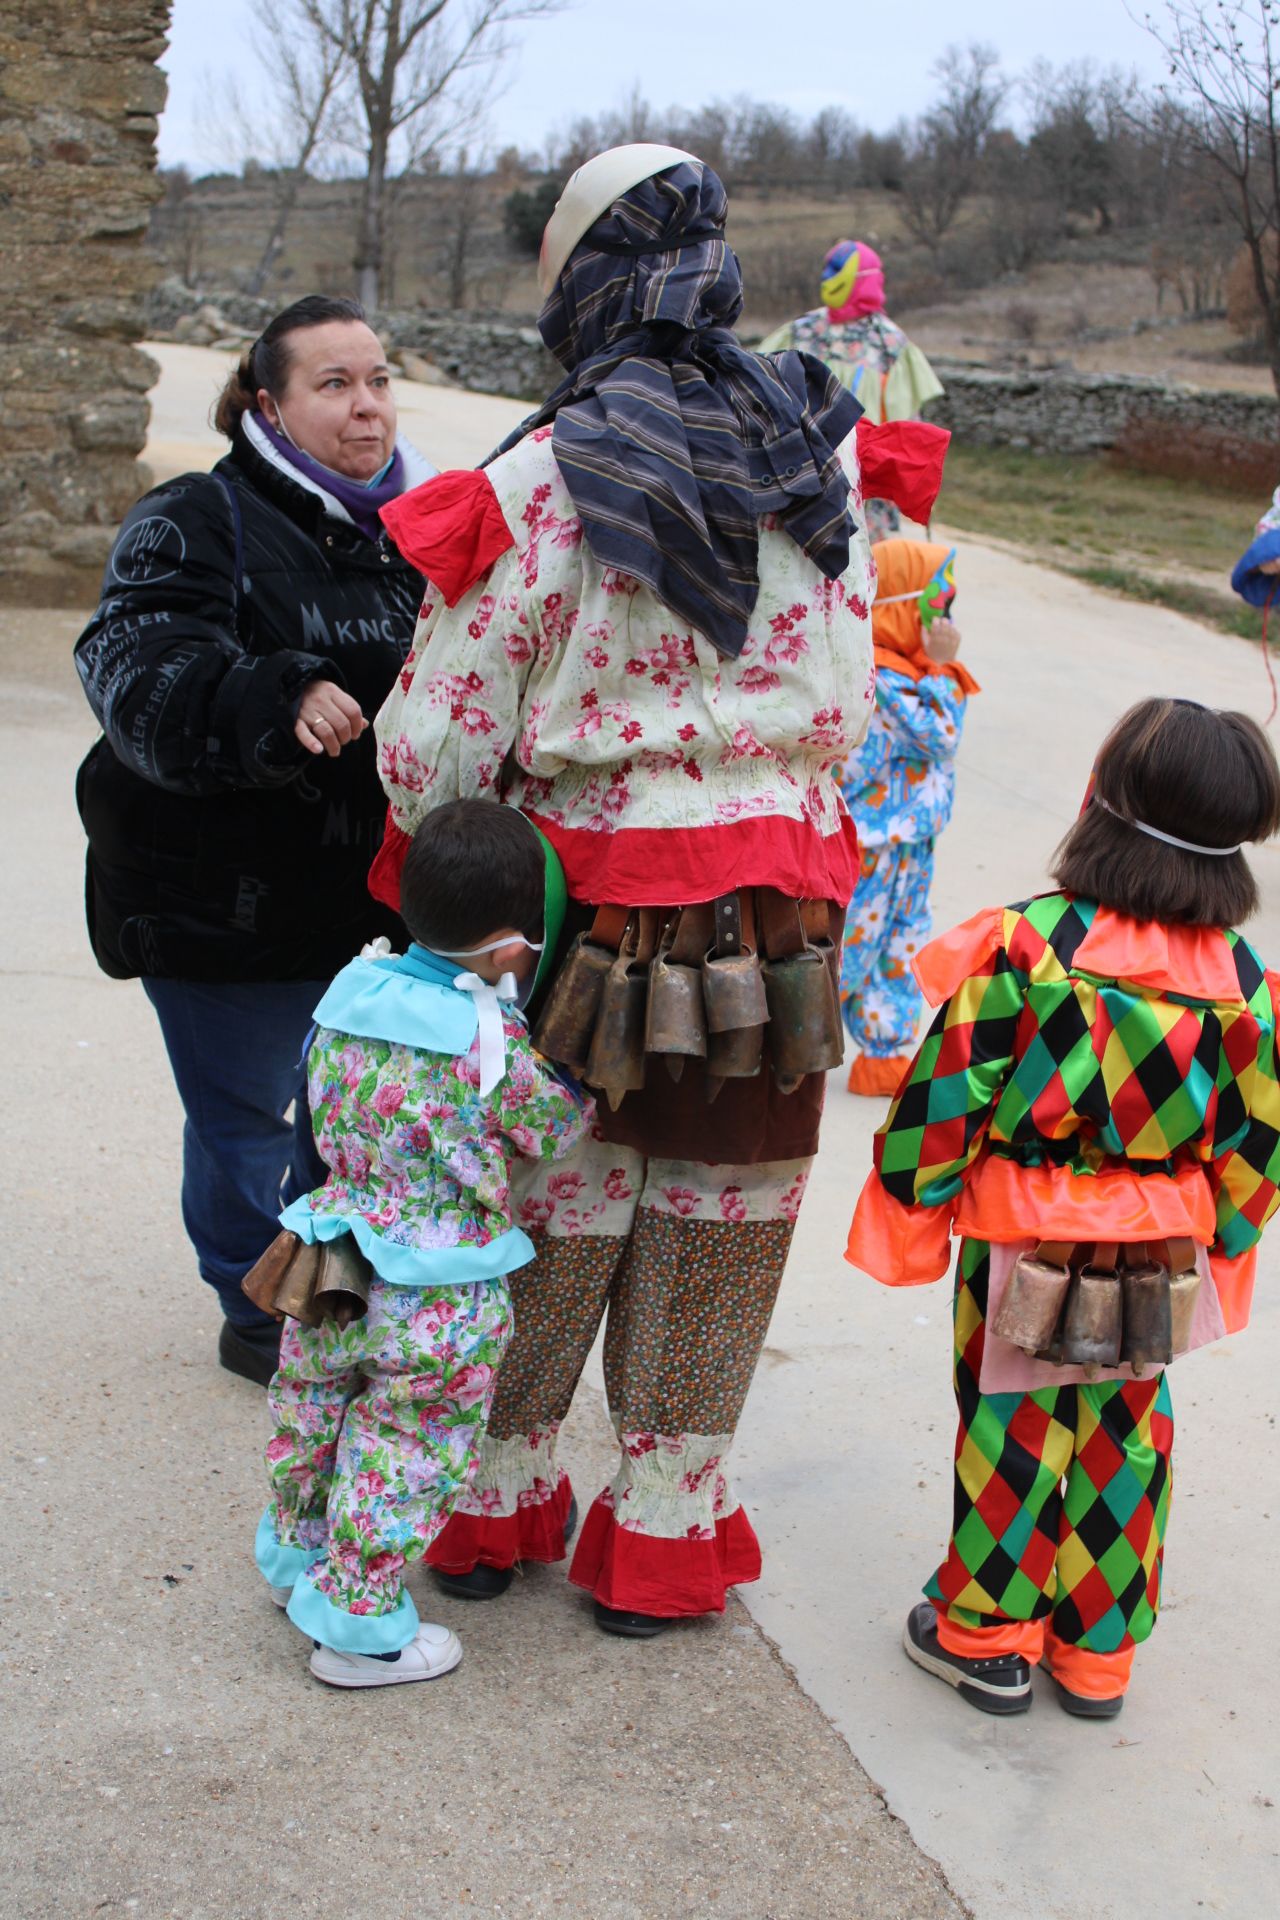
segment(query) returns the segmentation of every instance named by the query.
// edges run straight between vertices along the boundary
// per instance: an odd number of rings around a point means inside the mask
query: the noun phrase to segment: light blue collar
[[[464,968],[414,943],[404,955],[386,954],[353,960],[334,979],[313,1014],[318,1025],[364,1038],[408,1045],[421,1050],[456,1056],[468,1053],[478,1032],[478,1013],[475,998],[452,984]]]

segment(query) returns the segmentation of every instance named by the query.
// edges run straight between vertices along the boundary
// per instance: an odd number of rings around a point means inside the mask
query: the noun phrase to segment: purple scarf
[[[373,485],[366,485],[331,469],[301,450],[273,427],[259,411],[253,410],[252,418],[272,447],[288,464],[339,502],[365,537],[375,542],[385,532],[379,517],[380,509],[404,491],[404,461],[397,445],[385,474]]]

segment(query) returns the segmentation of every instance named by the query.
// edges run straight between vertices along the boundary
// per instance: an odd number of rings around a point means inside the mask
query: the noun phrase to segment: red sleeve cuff
[[[950,432],[922,421],[898,421],[875,424],[864,415],[856,424],[857,448],[864,499],[888,499],[912,520],[927,524],[941,487]]]
[[[372,863],[367,880],[368,889],[373,898],[399,914],[401,902],[400,882],[402,869],[411,839],[395,822],[388,807],[382,844]]]
[[[845,1256],[850,1263],[888,1287],[925,1285],[945,1276],[950,1264],[950,1209],[945,1207],[908,1207],[890,1195],[874,1170],[867,1178],[853,1218]]]
[[[451,608],[515,542],[489,478],[482,471],[454,470],[442,473],[381,508],[380,517],[402,556],[437,587]]]

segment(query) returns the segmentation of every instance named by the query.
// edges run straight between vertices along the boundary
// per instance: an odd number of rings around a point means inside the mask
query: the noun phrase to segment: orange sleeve
[[[1211,1273],[1218,1292],[1226,1333],[1240,1332],[1248,1325],[1256,1275],[1257,1247],[1257,1243],[1232,1258],[1211,1248],[1208,1255]]]
[[[1004,942],[1005,908],[996,907],[981,910],[969,919],[932,941],[917,954],[913,962],[915,977],[929,1005],[937,1007],[950,997],[964,981],[982,972]]]
[[[908,1207],[888,1193],[877,1172],[872,1171],[862,1189],[849,1234],[845,1257],[850,1263],[886,1286],[907,1286],[928,1284],[945,1276],[950,1265],[950,1207]]]

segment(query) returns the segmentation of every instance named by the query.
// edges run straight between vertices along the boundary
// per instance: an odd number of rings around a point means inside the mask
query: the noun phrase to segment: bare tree
[[[1267,356],[1276,390],[1280,395],[1280,256],[1275,239],[1280,232],[1280,126],[1276,101],[1280,82],[1280,9],[1270,0],[1215,0],[1210,4],[1166,0],[1162,15],[1145,17],[1145,24],[1168,60],[1168,79],[1162,90],[1164,106],[1177,133],[1184,163],[1202,175],[1244,245],[1252,273]]]
[[[263,63],[271,98],[271,120],[263,130],[263,147],[274,156],[274,194],[270,225],[257,261],[246,279],[246,291],[259,294],[284,246],[288,225],[312,162],[334,137],[341,106],[341,90],[350,64],[345,51],[331,41],[306,32],[306,14],[299,0],[259,0],[258,19],[264,35],[267,56]]]
[[[390,181],[397,166],[420,165],[427,154],[456,142],[476,118],[477,99],[466,83],[482,70],[492,71],[509,50],[509,26],[557,11],[562,0],[296,0],[316,42],[325,44],[350,65],[365,162],[354,259],[360,298],[370,309],[378,306],[384,266]]]
[[[964,204],[978,186],[984,153],[1009,87],[999,71],[999,56],[993,47],[975,43],[964,50],[952,45],[933,68],[942,88],[941,96],[917,125],[908,144],[902,180],[902,219],[910,234],[936,254]]]

